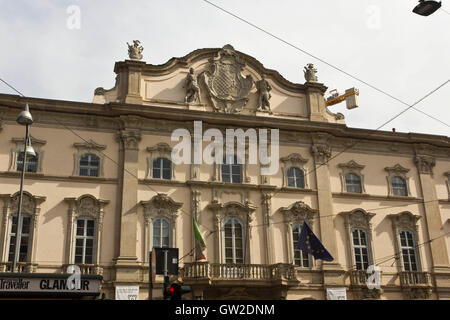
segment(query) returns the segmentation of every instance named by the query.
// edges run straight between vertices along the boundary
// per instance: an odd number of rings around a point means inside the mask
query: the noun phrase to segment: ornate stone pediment
[[[247,202],[244,204],[236,201],[232,201],[225,203],[220,203],[214,200],[209,204],[208,208],[212,210],[212,211],[216,213],[216,218],[221,221],[224,217],[233,216],[241,218],[244,222],[247,218],[249,223],[253,220],[252,219],[251,214],[255,211],[256,207]]]
[[[412,214],[411,212],[406,211],[398,214],[391,214],[387,216],[392,220],[394,228],[398,229],[397,230],[401,229],[405,229],[410,230],[414,232],[417,231],[417,222],[421,217],[422,216]]]
[[[361,228],[366,230],[370,232],[371,228],[370,220],[375,216],[375,213],[366,212],[364,209],[359,208],[351,211],[345,212],[341,212],[340,215],[344,216],[346,225],[351,228]]]
[[[308,162],[308,159],[304,159],[300,154],[297,153],[293,153],[285,157],[280,158],[280,160],[281,162],[286,163],[290,162],[294,164],[304,164]]]
[[[248,101],[248,96],[253,85],[253,79],[251,75],[248,75],[244,78],[241,73],[245,65],[244,61],[240,58],[231,45],[225,45],[218,53],[216,57],[210,59],[211,70],[203,73],[203,78],[210,98],[213,104],[215,111],[227,113],[235,113],[240,112]]]
[[[162,216],[174,221],[177,216],[177,211],[181,208],[183,204],[179,202],[176,202],[170,197],[166,194],[160,193],[153,197],[150,201],[141,201],[140,203],[144,208],[144,215],[147,217],[151,216],[153,217],[158,216]]]
[[[77,216],[87,216],[96,219],[102,220],[103,216],[103,209],[105,205],[109,203],[109,200],[105,200],[97,199],[91,195],[86,194],[79,197],[78,199],[74,198],[65,198],[65,200],[69,205],[69,212],[73,213]]]
[[[41,197],[35,196],[25,191],[23,192],[22,203],[22,208],[21,212],[22,214],[26,214],[33,215],[37,213],[37,208],[40,207],[40,204],[45,201],[46,197]],[[10,211],[15,215],[18,211],[19,199],[20,195],[19,191],[12,196],[10,198]]]
[[[359,164],[353,160],[348,161],[350,162],[338,164],[339,167],[348,169],[359,170],[363,169],[366,166]]]
[[[406,168],[405,168],[400,165],[401,164],[397,164],[392,167],[386,167],[385,170],[390,173],[397,174],[405,174],[411,170]]]
[[[297,201],[289,206],[280,208],[280,211],[285,215],[286,219],[287,220],[291,222],[302,222],[306,220],[307,223],[311,225],[312,223],[313,216],[319,211],[314,209],[313,209],[302,201]]]
[[[106,145],[102,145],[97,143],[91,139],[87,142],[79,143],[74,143],[74,147],[76,147],[77,149],[92,150],[90,149],[97,150],[102,150],[106,149]]]

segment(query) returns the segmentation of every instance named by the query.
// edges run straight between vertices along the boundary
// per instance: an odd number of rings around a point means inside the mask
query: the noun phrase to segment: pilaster
[[[319,215],[319,220],[321,240],[324,245],[334,258],[334,261],[330,262],[322,261],[321,267],[322,267],[324,279],[324,285],[344,285],[344,271],[338,261],[339,261],[334,224],[332,197],[330,178],[330,174],[328,162],[331,156],[331,148],[328,142],[330,135],[325,133],[317,133],[312,136],[313,143],[311,147],[311,153],[313,156],[315,164],[315,169],[316,181],[318,193],[317,192]]]
[[[442,221],[433,174],[433,168],[435,165],[435,158],[420,151],[420,149],[416,148],[416,154],[414,161],[417,167],[420,180],[421,190],[424,203],[424,208],[426,223],[429,239],[433,239],[430,243],[432,262],[433,265],[432,270],[435,275],[436,283],[437,287],[450,287],[450,282],[448,278],[450,271],[448,251],[445,237],[442,237]],[[443,273],[447,274],[441,280],[439,274]]]
[[[273,237],[271,225],[271,216],[270,218],[272,208],[271,203],[272,193],[262,192],[261,195],[261,200],[264,225],[264,235],[265,249],[266,247],[265,254],[265,258],[266,264],[275,264],[274,254],[273,241]]]
[[[119,130],[116,137],[120,145],[119,151],[121,154],[119,158],[122,159],[120,182],[121,186],[120,203],[120,236],[119,255],[116,259],[116,281],[137,281],[139,274],[139,270],[137,264],[137,250],[136,245],[137,241],[137,205],[138,201],[137,197],[138,187],[138,162],[139,142],[141,139],[140,127],[141,123],[139,117],[125,116],[121,118],[122,129]]]

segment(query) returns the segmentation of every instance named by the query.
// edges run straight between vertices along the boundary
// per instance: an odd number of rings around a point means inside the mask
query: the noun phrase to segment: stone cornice
[[[36,173],[26,172],[25,177],[26,180],[42,180],[57,181],[80,182],[98,183],[117,184],[119,179],[113,178],[89,177],[87,176],[65,176],[49,175],[40,173]],[[0,171],[0,177],[13,178],[20,178],[21,172],[17,171]]]
[[[436,148],[445,148],[450,156],[450,137],[415,133],[395,133],[388,131],[378,131],[366,129],[350,128],[342,124],[337,124],[294,119],[273,118],[267,119],[252,115],[236,114],[223,114],[205,111],[190,110],[156,106],[115,103],[111,103],[104,105],[89,103],[33,98],[21,98],[16,95],[0,94],[0,109],[6,108],[12,111],[8,118],[6,111],[4,116],[5,124],[7,120],[15,121],[15,116],[22,108],[24,103],[28,102],[36,115],[36,123],[45,118],[55,118],[57,114],[66,115],[68,119],[72,119],[76,116],[85,117],[94,117],[98,123],[97,128],[102,126],[98,124],[109,123],[108,128],[119,128],[118,120],[120,116],[129,115],[140,116],[143,120],[147,119],[177,121],[188,121],[201,120],[213,126],[216,125],[233,124],[233,126],[244,128],[265,127],[308,134],[322,132],[330,134],[332,137],[329,142],[334,147],[333,139],[352,139],[361,143],[377,141],[392,144],[404,143],[413,148],[415,144],[424,144]],[[63,117],[59,117],[58,121],[54,120],[55,126],[60,121],[66,125],[71,121],[61,121]],[[77,125],[92,128],[87,123]],[[52,113],[44,116],[46,112]]]

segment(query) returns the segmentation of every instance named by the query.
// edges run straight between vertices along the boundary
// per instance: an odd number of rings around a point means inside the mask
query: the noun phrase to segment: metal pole
[[[151,250],[149,256],[149,300],[153,300],[153,256],[153,250]]]
[[[164,282],[163,289],[164,287],[164,292],[166,291],[168,286],[170,282],[169,283],[168,268],[168,252],[166,249],[164,252]]]
[[[24,144],[23,163],[21,175],[20,186],[19,204],[18,207],[16,231],[15,251],[14,258],[12,266],[12,272],[15,272],[17,263],[19,261],[20,249],[21,230],[22,226],[21,217],[22,204],[23,194],[23,186],[25,174],[26,162],[27,155],[26,154],[26,150],[28,142],[28,138],[29,132],[28,133],[29,125],[26,125],[26,131]]]

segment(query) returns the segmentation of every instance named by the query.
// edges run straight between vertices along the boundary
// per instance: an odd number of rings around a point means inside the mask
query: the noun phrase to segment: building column
[[[121,182],[120,195],[120,234],[119,255],[116,259],[116,281],[137,281],[139,277],[139,270],[137,267],[137,250],[136,245],[137,241],[137,205],[138,201],[137,197],[138,187],[138,155],[139,149],[138,145],[141,138],[140,130],[137,125],[140,119],[134,117],[122,117],[123,129],[119,130],[117,137],[120,144],[120,151],[122,160],[120,182]]]
[[[337,285],[344,285],[344,271],[339,261],[334,224],[334,217],[332,196],[329,167],[327,162],[331,156],[331,148],[327,141],[331,136],[325,133],[317,133],[312,136],[313,143],[311,148],[311,152],[314,158],[317,189],[318,190],[317,197],[319,213],[320,237],[323,244],[334,258],[332,262],[322,261],[321,265],[324,279],[324,286]]]
[[[267,192],[261,192],[261,198],[262,210],[264,225],[264,230],[265,254],[265,264],[275,264],[274,259],[273,236],[271,228],[271,202],[272,194]]]
[[[428,244],[430,245],[432,261],[432,272],[435,278],[437,288],[445,288],[447,291],[447,295],[450,288],[450,269],[447,245],[446,244],[446,238],[442,236],[442,220],[433,175],[433,168],[435,165],[435,159],[431,156],[416,153],[414,160],[418,170],[421,187],[421,191],[424,203],[424,208],[427,231],[429,240],[434,239]]]

